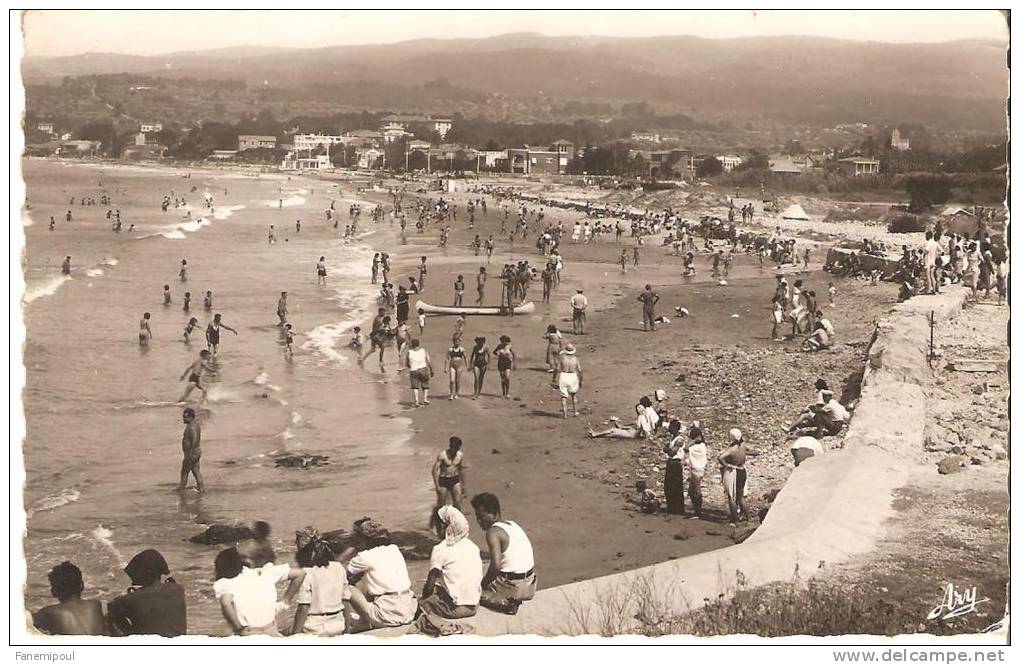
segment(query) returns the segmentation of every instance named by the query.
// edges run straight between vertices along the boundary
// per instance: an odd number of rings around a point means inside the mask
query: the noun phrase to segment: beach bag
[[[452,635],[474,633],[472,627],[430,615],[424,612],[422,612],[414,624],[416,631],[421,634],[433,637],[442,637]]]

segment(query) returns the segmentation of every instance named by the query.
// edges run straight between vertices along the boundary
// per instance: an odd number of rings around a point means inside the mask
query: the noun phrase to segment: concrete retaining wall
[[[886,254],[881,255],[865,254],[855,250],[834,247],[829,249],[826,260],[826,267],[838,261],[844,266],[848,265],[850,255],[856,251],[864,272],[870,272],[876,269],[888,276],[895,274],[899,267],[899,258]]]
[[[631,632],[638,626],[634,614],[669,615],[700,607],[705,601],[733,591],[738,581],[747,587],[812,576],[816,571],[870,551],[881,533],[883,521],[892,513],[892,492],[905,484],[910,467],[923,449],[925,410],[924,385],[930,375],[926,362],[929,312],[935,311],[937,321],[945,321],[960,311],[964,300],[964,289],[953,287],[940,296],[919,297],[897,306],[878,324],[870,350],[861,396],[842,451],[816,457],[796,469],[771,508],[764,523],[742,544],[623,573],[542,590],[513,617],[482,610],[469,622],[478,635],[534,634],[547,636]],[[541,559],[537,565],[541,584]]]

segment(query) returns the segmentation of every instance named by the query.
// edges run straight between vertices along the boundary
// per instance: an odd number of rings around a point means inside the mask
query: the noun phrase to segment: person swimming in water
[[[189,343],[191,334],[198,325],[198,321],[196,317],[191,317],[184,331],[184,335],[185,343]]]
[[[179,402],[186,402],[192,391],[197,387],[202,393],[204,402],[207,398],[207,388],[202,382],[202,371],[210,372],[214,369],[209,365],[210,351],[205,349],[199,353],[199,358],[192,362],[181,376],[179,380],[183,380],[187,377],[187,387]]]

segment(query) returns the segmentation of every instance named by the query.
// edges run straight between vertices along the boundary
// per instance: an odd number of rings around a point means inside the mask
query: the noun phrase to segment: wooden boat
[[[452,315],[507,315],[507,308],[503,306],[449,306],[431,305],[423,301],[418,301],[412,311],[416,311],[421,308],[426,314]],[[530,301],[514,307],[514,314],[529,314],[534,312],[535,308],[535,303]]]

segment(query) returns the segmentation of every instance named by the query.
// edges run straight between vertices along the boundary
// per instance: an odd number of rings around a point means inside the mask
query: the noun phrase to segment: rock
[[[495,448],[494,447],[491,451],[491,454],[496,455],[501,454],[501,452],[499,449]]]
[[[751,535],[753,534],[757,527],[748,526],[736,530],[732,535],[734,542],[739,544],[745,540]]]
[[[1002,444],[996,443],[991,444],[991,452],[995,460],[1000,461],[1008,460],[1009,456],[1008,452]]]
[[[254,533],[250,527],[240,524],[231,525],[215,524],[206,529],[203,533],[193,536],[188,540],[193,543],[206,545],[231,544],[254,538]]]
[[[273,456],[276,467],[298,468],[305,469],[315,466],[324,466],[329,464],[329,457],[325,455],[321,455],[304,453],[286,453]]]
[[[398,547],[406,559],[421,561],[429,560],[432,549],[438,542],[431,535],[419,532],[397,531],[390,531],[389,535],[390,541]],[[371,546],[360,534],[341,529],[320,533],[320,537],[327,541],[332,545],[334,552],[338,554],[350,546],[356,550],[366,549]]]
[[[709,528],[705,530],[706,535],[717,536],[722,536],[727,535],[727,533],[716,529]]]
[[[976,395],[982,395],[985,391],[983,384],[976,384],[971,387],[971,392]]]
[[[683,533],[678,533],[673,536],[673,540],[683,541],[687,540],[691,537],[687,534]]]
[[[938,473],[944,475],[957,473],[963,470],[965,463],[965,458],[959,455],[949,455],[938,462]]]
[[[970,464],[973,465],[982,465],[984,464],[986,460],[985,460],[980,457],[971,457],[970,460]]]

